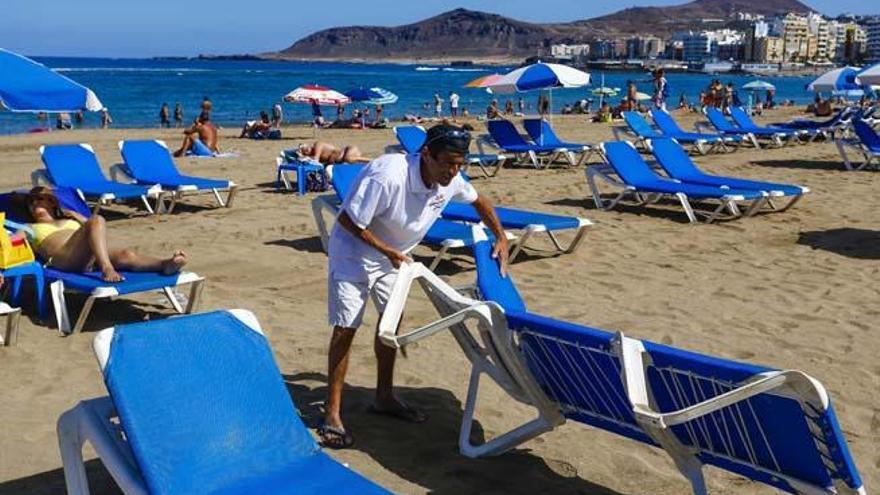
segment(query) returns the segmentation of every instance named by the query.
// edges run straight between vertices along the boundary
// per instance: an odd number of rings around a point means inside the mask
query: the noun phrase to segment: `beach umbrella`
[[[98,111],[104,108],[94,92],[66,77],[26,57],[0,48],[0,106],[14,112],[73,112],[83,110]]]
[[[858,84],[855,80],[860,69],[853,67],[842,67],[824,73],[811,83],[807,85],[807,90],[814,92],[826,92],[855,90],[860,89]]]
[[[856,82],[861,85],[870,87],[873,86],[880,86],[880,63],[867,67],[857,74]]]
[[[595,96],[617,96],[621,88],[604,87],[594,88],[596,89],[591,90],[591,94]]]
[[[768,82],[759,80],[755,80],[748,83],[742,86],[742,89],[753,92],[760,91],[773,91],[776,89],[774,85]]]
[[[590,75],[577,69],[568,66],[557,64],[537,63],[531,65],[515,69],[487,86],[496,94],[507,94],[537,90],[551,90],[557,88],[574,88],[586,86],[590,83]]]
[[[646,93],[642,92],[637,92],[635,95],[636,100],[641,101],[647,100],[651,100],[652,96]]]
[[[306,85],[297,88],[284,96],[284,101],[296,103],[311,103],[316,100],[319,105],[333,106],[350,102],[350,99],[345,95],[327,87],[316,85]]]
[[[371,88],[359,88],[348,91],[345,94],[352,102],[361,102],[365,104],[376,105],[386,105],[395,103],[398,99],[398,96],[387,90],[377,87]]]
[[[495,73],[479,77],[471,81],[464,85],[465,88],[485,88],[490,86],[503,76],[500,74]]]

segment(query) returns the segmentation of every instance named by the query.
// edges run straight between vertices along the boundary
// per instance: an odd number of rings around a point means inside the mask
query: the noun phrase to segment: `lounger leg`
[[[588,167],[585,172],[587,181],[596,207],[600,209],[604,208],[602,200],[597,186],[595,182],[595,175],[594,170]]]
[[[692,207],[687,197],[684,193],[679,192],[679,193],[674,194],[679,200],[691,224],[692,223],[697,223],[697,219],[694,212]]]
[[[218,189],[214,188],[211,188],[212,192],[216,200],[221,207],[225,207],[227,205],[226,204],[220,195]]]
[[[746,134],[746,138],[750,140],[750,141],[756,149],[761,149],[761,147],[756,136],[752,133]]]
[[[160,195],[157,196],[156,201],[157,202],[155,210],[149,203],[147,196],[142,194],[141,199],[148,213],[152,214],[156,214],[160,208],[160,201],[162,201],[162,196]]]
[[[184,313],[183,307],[177,297],[174,287],[164,287],[162,290],[164,294],[170,303],[177,313],[182,314]]]
[[[442,246],[440,250],[431,262],[428,268],[430,271],[434,271],[439,264],[444,258],[449,250],[449,246]]]
[[[515,241],[511,247],[511,251],[509,255],[509,262],[513,262],[525,246],[525,244],[529,238],[530,238],[534,231],[533,229],[527,228],[521,237]]]
[[[20,313],[20,309],[16,309],[6,314],[6,328],[4,334],[0,338],[0,346],[14,346],[17,342],[19,325]]]
[[[196,310],[200,301],[201,293],[203,288],[204,280],[197,280],[191,284],[189,298],[187,302],[187,305],[184,311],[187,314],[189,314]]]
[[[548,234],[555,245],[559,249],[565,254],[569,254],[575,251],[579,246],[584,238],[588,225],[583,225],[585,226],[580,227],[571,242],[567,248],[563,249],[562,250],[561,246],[553,232],[548,231]]]
[[[236,196],[238,189],[238,185],[230,186],[227,196],[225,204],[225,207],[229,208],[231,207]]]
[[[55,314],[58,331],[65,335],[70,333],[70,323],[64,293],[64,284],[60,279],[51,283],[49,288]]]
[[[85,442],[80,429],[80,416],[85,412],[80,405],[63,413],[59,418],[57,424],[57,434],[64,472],[65,481],[68,495],[89,495],[90,493],[82,452],[82,448]]]
[[[73,329],[73,333],[77,333],[81,331],[91,311],[93,306],[96,299],[94,296],[89,296],[81,310],[74,328]]]
[[[845,147],[846,146],[842,139],[837,139],[835,143],[842,158],[846,171],[852,171],[853,169],[847,153]]]

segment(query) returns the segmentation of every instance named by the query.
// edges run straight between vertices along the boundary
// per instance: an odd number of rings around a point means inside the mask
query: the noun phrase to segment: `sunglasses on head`
[[[469,146],[471,138],[471,135],[469,131],[460,129],[449,129],[443,133],[433,137],[425,143],[425,146],[442,139],[446,139],[452,141],[465,141],[466,143],[465,147]]]

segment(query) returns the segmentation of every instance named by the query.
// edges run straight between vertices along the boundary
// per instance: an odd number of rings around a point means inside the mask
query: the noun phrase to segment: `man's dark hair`
[[[471,138],[469,131],[457,126],[445,124],[438,124],[429,129],[427,133],[425,144],[431,156],[436,157],[443,151],[462,154],[468,154]]]

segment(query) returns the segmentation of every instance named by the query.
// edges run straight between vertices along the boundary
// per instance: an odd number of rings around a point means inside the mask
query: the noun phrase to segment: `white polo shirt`
[[[417,246],[451,199],[472,204],[478,197],[477,192],[469,182],[457,175],[447,187],[436,184],[430,188],[425,185],[421,177],[420,166],[420,155],[385,154],[367,164],[357,178],[354,187],[341,206],[354,223],[361,228],[370,230],[377,237],[394,249],[407,253]],[[393,270],[393,266],[387,257],[345,229],[337,222],[331,233],[328,249],[330,274],[334,279],[365,282]]]

